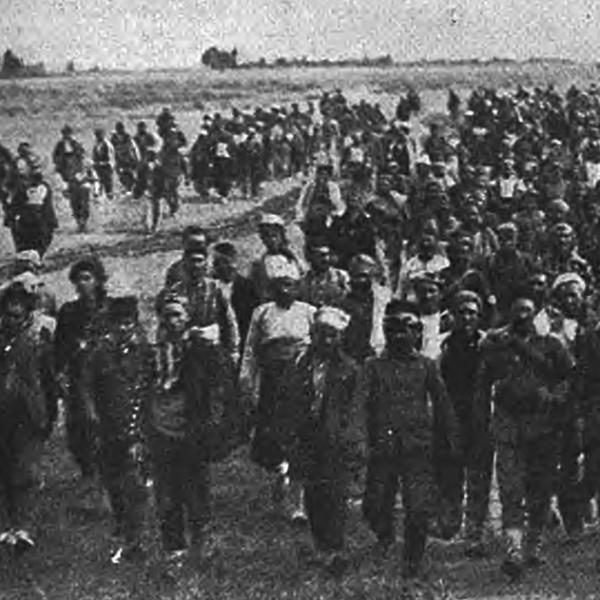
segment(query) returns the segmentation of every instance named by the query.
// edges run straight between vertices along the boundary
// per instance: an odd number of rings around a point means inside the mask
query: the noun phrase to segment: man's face
[[[351,276],[350,283],[352,290],[360,292],[365,292],[370,290],[372,285],[371,281],[371,277],[366,273],[356,273]]]
[[[98,286],[98,281],[92,272],[83,270],[85,271],[80,271],[76,278],[74,283],[76,291],[80,298],[86,299],[90,299],[94,297]]]
[[[542,299],[545,297],[547,290],[547,279],[545,274],[539,274],[531,278],[530,282],[530,286],[532,294],[537,298]]]
[[[581,308],[582,302],[582,295],[578,286],[574,283],[569,283],[560,287],[558,295],[561,308],[567,318],[575,318],[578,314]]]
[[[431,256],[435,253],[437,241],[435,235],[428,233],[424,233],[421,237],[419,247],[421,254],[427,256]]]
[[[214,258],[213,263],[216,278],[222,281],[228,282],[233,279],[237,271],[236,261],[235,258],[226,256],[218,253]]]
[[[481,216],[479,211],[476,206],[470,206],[465,210],[465,214],[464,221],[465,219],[465,224],[471,227],[476,228],[480,226],[481,222]]]
[[[331,258],[330,256],[330,252],[328,248],[322,247],[324,248],[315,248],[310,250],[309,257],[310,263],[313,269],[317,272],[323,272],[329,267]]]
[[[176,306],[172,307],[167,306],[164,312],[163,320],[168,334],[173,337],[178,337],[182,335],[187,325],[187,315],[183,307]]]
[[[23,303],[16,300],[11,300],[7,305],[4,312],[3,319],[5,324],[10,331],[16,331],[23,323],[27,317],[27,310]]]
[[[315,326],[312,333],[313,345],[318,355],[326,357],[332,355],[341,345],[343,337],[343,333],[327,325],[320,324]]]
[[[112,325],[116,334],[122,338],[126,338],[130,336],[133,332],[136,326],[137,321],[134,317],[130,316],[122,316],[115,321]]]
[[[273,281],[273,286],[276,296],[280,299],[284,300],[288,300],[293,298],[296,287],[295,282],[292,278],[286,277],[279,277]]]
[[[386,345],[392,349],[409,350],[415,349],[419,347],[421,343],[422,331],[422,325],[416,315],[409,313],[403,313],[398,315],[395,315],[393,319],[386,319],[384,323],[384,333],[386,341]]]
[[[384,195],[389,193],[392,187],[391,177],[387,176],[385,177],[380,177],[378,184],[379,190],[380,193]]]
[[[281,246],[282,236],[280,231],[278,227],[272,226],[262,226],[260,230],[260,237],[263,243],[268,251],[275,252],[279,250]]]
[[[479,323],[480,315],[479,309],[476,303],[472,302],[463,302],[457,309],[455,316],[455,321],[457,330],[469,333],[474,332],[477,328]]]
[[[438,285],[432,282],[424,281],[418,284],[416,288],[416,293],[419,305],[425,314],[430,314],[437,311],[439,309],[440,295],[440,289]]]
[[[516,248],[517,239],[516,232],[512,230],[503,230],[499,231],[498,236],[500,249],[507,251],[509,250],[511,251]]]
[[[511,311],[511,322],[514,330],[520,333],[525,333],[531,330],[535,313],[535,307],[533,301],[526,299],[519,299],[514,302]]]
[[[206,272],[207,260],[206,254],[204,252],[196,251],[187,254],[186,259],[188,270],[188,272],[193,279],[198,279],[204,276]]]

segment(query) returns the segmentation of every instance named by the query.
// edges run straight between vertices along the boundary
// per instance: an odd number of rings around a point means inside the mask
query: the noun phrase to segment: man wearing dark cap
[[[477,376],[474,405],[480,407],[488,407],[493,393],[494,409],[492,428],[496,451],[496,462],[504,531],[506,535],[507,549],[502,569],[511,579],[519,578],[525,566],[538,566],[542,561],[540,553],[542,531],[550,508],[550,499],[554,490],[561,419],[567,398],[569,378],[573,367],[572,359],[561,341],[553,335],[537,335],[534,325],[535,305],[533,300],[518,295],[511,304],[508,325],[489,333],[482,345],[482,361]],[[527,537],[524,545],[525,515],[527,513]]]
[[[336,268],[332,264],[331,251],[326,240],[307,240],[306,255],[310,268],[304,276],[300,284],[300,298],[304,301],[317,307],[326,305],[333,306],[339,306],[343,299],[349,291],[349,277],[346,272]]]
[[[353,358],[360,364],[368,357],[382,349],[384,343],[381,325],[385,300],[381,301],[384,296],[382,289],[380,295],[375,293],[375,285],[374,280],[377,268],[375,261],[369,256],[360,254],[354,257],[349,263],[350,290],[339,306],[350,315],[351,319],[346,330],[344,348],[347,354]]]
[[[56,145],[53,152],[53,162],[56,170],[66,184],[69,184],[75,175],[80,172],[83,168],[84,149],[80,142],[73,137],[73,128],[69,125],[65,125],[61,131],[62,137]]]
[[[141,158],[140,151],[132,136],[126,130],[123,122],[120,121],[115,124],[115,131],[112,133],[110,141],[115,151],[115,166],[121,183],[127,192],[133,189],[135,182],[135,177]]]
[[[114,298],[110,301],[102,328],[103,332],[87,357],[83,369],[82,389],[91,414],[97,424],[98,446],[98,464],[103,485],[108,492],[116,527],[115,532],[122,544],[110,558],[115,565],[123,560],[132,560],[141,555],[146,493],[141,461],[144,444],[142,426],[142,419],[147,408],[153,360],[153,353],[138,320],[137,299],[133,296]]]
[[[105,129],[100,128],[96,128],[94,132],[95,139],[95,143],[92,150],[92,158],[95,170],[99,178],[101,187],[106,196],[110,200],[113,196],[113,175],[115,167],[115,151],[113,145],[106,137]]]
[[[259,300],[255,292],[254,285],[250,279],[240,274],[238,270],[238,252],[234,244],[230,242],[219,242],[213,248],[213,275],[219,283],[225,299],[230,303],[236,317],[241,343],[245,342],[253,311],[259,304]]]
[[[59,309],[55,337],[55,348],[56,370],[62,390],[66,413],[67,444],[77,463],[85,480],[91,481],[96,473],[95,451],[96,447],[94,414],[89,412],[89,406],[85,401],[81,383],[85,361],[99,334],[99,326],[109,303],[106,290],[107,275],[104,266],[98,257],[92,255],[75,262],[70,269],[69,278],[77,293],[77,299],[66,303]]]
[[[466,524],[467,552],[475,557],[483,553],[482,539],[483,527],[487,513],[491,481],[493,451],[489,426],[490,414],[490,401],[475,405],[474,400],[476,376],[482,361],[481,343],[485,334],[479,327],[482,313],[482,300],[474,291],[464,290],[455,294],[452,309],[454,320],[453,329],[443,342],[440,366],[443,378],[458,421],[459,443],[456,454],[450,457],[440,457],[437,463],[441,494],[447,510],[443,516],[446,520],[442,523],[448,537],[455,535],[460,529],[463,518],[463,494],[465,482],[467,487]]]
[[[205,229],[196,225],[190,225],[185,228],[182,235],[183,247],[183,256],[168,268],[165,280],[165,286],[169,287],[176,283],[183,281],[188,277],[189,263],[189,255],[194,249],[203,252],[207,252],[208,246],[208,238]]]
[[[419,353],[421,330],[417,307],[411,302],[393,300],[386,307],[384,323],[386,345],[382,356],[367,359],[357,390],[361,403],[366,407],[368,446],[367,480],[363,508],[364,516],[377,537],[382,550],[388,550],[395,538],[394,507],[399,477],[402,483],[402,495],[405,513],[404,522],[404,549],[403,576],[408,579],[415,578],[418,574],[425,548],[429,520],[434,510],[435,489],[432,456],[435,447],[439,445],[451,451],[455,444],[455,423],[452,407],[436,364]],[[432,409],[428,407],[427,397],[431,402]]]

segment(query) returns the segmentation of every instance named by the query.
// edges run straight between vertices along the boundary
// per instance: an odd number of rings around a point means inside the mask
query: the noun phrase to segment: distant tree
[[[11,49],[7,49],[3,56],[1,72],[3,76],[7,77],[16,76],[21,73],[25,66],[24,61],[15,54]]]
[[[210,46],[202,55],[201,60],[202,64],[212,69],[221,70],[231,68],[236,68],[238,52],[236,48],[233,48],[231,52],[225,50],[221,50],[215,46]]]
[[[264,68],[267,66],[267,62],[265,58],[266,57],[261,57],[258,61],[257,66],[260,68]]]
[[[75,73],[76,69],[75,68],[75,64],[73,60],[69,60],[66,64],[65,71],[66,73],[71,74]]]

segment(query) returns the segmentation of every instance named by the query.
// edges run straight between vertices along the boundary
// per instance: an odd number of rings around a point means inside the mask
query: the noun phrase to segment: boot
[[[513,581],[518,579],[521,577],[523,570],[523,551],[522,547],[523,543],[523,533],[521,528],[510,528],[506,530],[507,550],[506,557],[502,565],[501,570]]]

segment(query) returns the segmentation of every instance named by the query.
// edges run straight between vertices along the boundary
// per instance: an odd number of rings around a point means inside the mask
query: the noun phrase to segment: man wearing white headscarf
[[[280,392],[284,375],[289,367],[309,345],[315,310],[313,306],[295,299],[300,273],[296,265],[283,256],[268,256],[265,266],[265,274],[270,286],[273,300],[262,304],[254,310],[245,344],[240,371],[240,385],[242,394],[255,410],[255,430],[251,453],[253,460],[270,471],[277,473],[272,497],[279,507],[285,498],[289,499],[290,518],[305,521],[306,517],[303,505],[301,485],[291,484],[288,476],[290,447],[297,424],[295,408],[289,397]]]

